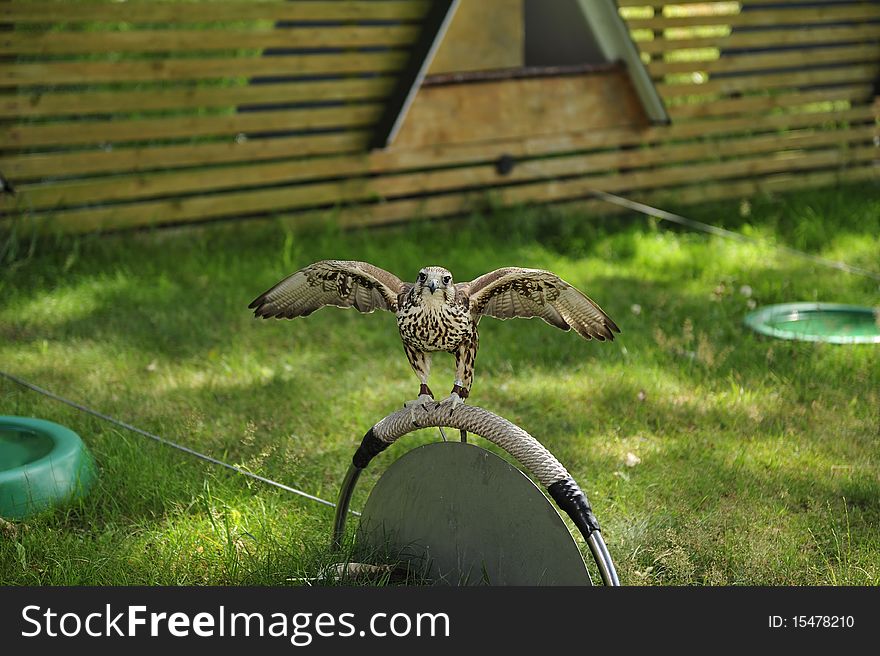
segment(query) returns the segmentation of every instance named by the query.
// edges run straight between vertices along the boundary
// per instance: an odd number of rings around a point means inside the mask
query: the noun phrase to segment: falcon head
[[[444,268],[436,266],[429,266],[420,270],[414,286],[418,296],[425,300],[431,299],[434,302],[452,302],[456,294],[456,289],[450,272]]]

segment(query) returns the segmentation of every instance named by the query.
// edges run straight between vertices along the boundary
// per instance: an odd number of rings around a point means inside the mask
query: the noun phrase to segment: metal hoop
[[[612,587],[620,584],[613,561],[601,535],[598,522],[586,496],[565,468],[541,443],[517,425],[483,408],[469,405],[460,405],[452,409],[447,405],[434,402],[415,408],[405,408],[387,416],[368,430],[354,456],[342,484],[337,503],[333,532],[333,548],[339,548],[343,537],[351,498],[360,475],[372,459],[404,435],[419,429],[433,427],[448,427],[474,433],[498,445],[524,466],[526,470],[542,484],[560,508],[565,511],[575,524],[587,543],[599,569],[604,584]]]

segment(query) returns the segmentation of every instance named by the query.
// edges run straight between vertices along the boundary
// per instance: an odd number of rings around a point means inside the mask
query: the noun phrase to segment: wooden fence
[[[368,151],[366,144],[422,26],[429,0],[129,0],[125,2],[53,0],[0,0],[0,172],[16,186],[16,196],[2,195],[3,223],[23,219],[70,232],[269,215],[308,216],[331,209],[340,223],[369,224],[465,212],[482,203],[590,203],[589,191],[596,188],[647,200],[689,202],[877,178],[876,112],[873,106],[880,74],[880,2],[745,0],[735,2],[617,0],[671,118],[669,126],[632,121],[586,128],[564,120],[546,121],[512,136],[490,135],[477,128],[466,138],[450,138],[440,129],[414,142],[405,135],[430,120],[416,102],[398,141],[386,150]],[[619,70],[596,72],[596,98],[615,98],[608,85]],[[482,120],[491,125],[493,116],[471,116],[466,102],[450,124]],[[516,163],[505,175],[495,164],[503,154]],[[421,104],[428,108],[431,87],[425,87]]]

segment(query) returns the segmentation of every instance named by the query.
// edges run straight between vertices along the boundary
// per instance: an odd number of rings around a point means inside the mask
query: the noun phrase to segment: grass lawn
[[[366,428],[416,394],[418,384],[403,354],[392,315],[327,309],[299,321],[257,321],[247,303],[288,272],[321,258],[364,259],[412,280],[422,265],[440,263],[463,281],[505,264],[551,269],[592,296],[623,329],[615,343],[587,342],[540,322],[484,320],[472,402],[504,415],[536,436],[565,464],[591,498],[623,584],[877,585],[880,573],[880,348],[775,341],[749,332],[741,323],[749,305],[812,300],[880,306],[879,283],[755,246],[658,226],[642,216],[590,217],[557,210],[525,208],[457,220],[345,233],[327,227],[288,229],[280,222],[243,223],[39,242],[29,255],[27,242],[8,243],[0,279],[0,368],[155,433],[333,501],[350,458]],[[107,424],[0,379],[0,413],[42,417],[70,426],[83,437],[101,468],[93,494],[76,505],[3,526],[0,532],[0,584],[296,584],[296,578],[314,576],[327,561],[333,510],[219,468]],[[880,269],[880,195],[874,184],[683,209],[688,216],[875,270]],[[352,507],[359,508],[384,467],[408,448],[437,438],[437,431],[423,431],[391,447],[366,470]],[[452,357],[436,356],[432,387],[445,395],[452,382]]]

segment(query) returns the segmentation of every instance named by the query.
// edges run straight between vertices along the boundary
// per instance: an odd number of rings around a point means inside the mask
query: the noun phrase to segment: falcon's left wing
[[[509,267],[488,273],[468,283],[457,284],[460,293],[469,299],[470,312],[475,318],[485,315],[501,319],[539,317],[548,323],[566,331],[572,328],[585,339],[614,340],[614,332],[621,332],[617,326],[594,301],[550,271]]]

